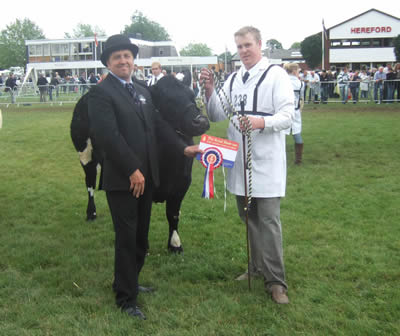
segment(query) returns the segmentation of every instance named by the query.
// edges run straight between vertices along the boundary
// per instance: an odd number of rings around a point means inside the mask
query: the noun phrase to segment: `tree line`
[[[29,19],[26,18],[22,20],[18,19],[13,23],[9,24],[0,34],[0,69],[6,69],[12,66],[17,66],[26,67],[27,59],[25,44],[25,40],[45,39],[45,36],[41,28]],[[171,41],[170,37],[166,29],[156,22],[149,19],[139,11],[135,11],[131,18],[130,24],[125,26],[121,33],[133,38],[151,41]],[[303,56],[307,64],[311,68],[315,68],[320,64],[322,55],[322,32],[307,37],[301,42],[297,42],[293,43],[290,49],[300,49]],[[87,24],[79,23],[71,33],[65,32],[63,37],[70,38],[93,37],[96,33],[98,37],[106,35],[105,31],[100,27]],[[190,43],[179,52],[183,56],[212,56],[212,49],[203,43]],[[275,39],[269,39],[265,45],[270,49],[283,49],[282,44]],[[397,61],[400,61],[400,34],[394,40],[394,50]],[[217,56],[223,63],[226,57],[227,62],[231,62],[232,56],[231,52],[227,51]]]

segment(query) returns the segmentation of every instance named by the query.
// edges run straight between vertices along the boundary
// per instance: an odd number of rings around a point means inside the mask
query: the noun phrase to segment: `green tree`
[[[395,38],[394,39],[394,51],[396,59],[396,61],[400,61],[400,34]]]
[[[316,33],[318,34],[315,34],[305,38],[301,43],[301,52],[306,62],[310,68],[315,68],[319,65],[321,64],[322,54],[322,45],[321,47],[322,42],[321,33]]]
[[[291,45],[290,49],[300,49],[301,47],[301,42],[295,42]]]
[[[106,35],[105,31],[97,26],[92,26],[89,24],[78,23],[72,34],[65,32],[64,35],[65,38],[74,38],[89,37],[93,37],[95,33],[99,36],[106,36]]]
[[[131,25],[126,25],[122,33],[130,37],[134,38],[138,38],[149,41],[169,41],[170,37],[166,30],[161,25],[156,22],[150,20],[139,11],[135,11],[131,18]]]
[[[230,51],[227,51],[223,53],[218,56],[219,63],[220,62],[225,63],[225,54],[226,56],[226,60],[227,64],[231,64],[230,63],[232,59],[232,55]]]
[[[200,43],[190,43],[180,51],[180,55],[183,56],[212,56],[212,50],[206,44]]]
[[[0,32],[0,42],[1,46],[0,51],[0,68],[8,68],[12,66],[18,66],[25,67],[27,62],[26,53],[25,40],[44,39],[45,37],[42,30],[33,22],[26,18],[22,20],[18,19],[13,23],[7,25],[5,29]]]
[[[281,43],[275,39],[269,39],[268,41],[267,39],[266,46],[270,49],[283,49],[283,47]]]

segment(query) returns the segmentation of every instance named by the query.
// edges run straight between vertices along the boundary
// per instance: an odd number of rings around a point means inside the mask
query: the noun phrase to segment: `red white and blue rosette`
[[[214,147],[208,147],[201,156],[200,161],[202,165],[206,168],[202,197],[207,199],[214,198],[214,170],[219,167],[220,167],[223,161],[223,156],[221,152],[218,148]]]

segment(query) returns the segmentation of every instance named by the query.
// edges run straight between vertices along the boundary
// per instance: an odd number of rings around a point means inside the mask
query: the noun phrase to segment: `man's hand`
[[[199,150],[199,145],[191,145],[193,146],[189,146],[185,147],[184,151],[184,155],[188,157],[195,157],[198,153],[200,154],[204,153],[204,151],[200,149]]]
[[[145,187],[145,179],[143,175],[138,168],[134,173],[133,172],[129,178],[130,180],[130,190],[135,197],[138,198],[142,195],[143,195]]]
[[[250,123],[253,130],[258,129],[264,129],[265,127],[265,123],[264,118],[255,117],[249,116],[246,117],[240,117],[239,124],[240,122],[240,129],[243,131],[247,129]]]
[[[214,89],[214,78],[213,73],[210,69],[206,68],[202,68],[200,76],[200,85],[205,85],[205,93],[207,100],[210,98]]]

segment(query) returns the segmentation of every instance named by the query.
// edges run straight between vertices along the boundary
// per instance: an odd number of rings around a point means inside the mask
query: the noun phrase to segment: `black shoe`
[[[155,292],[155,289],[154,288],[141,286],[139,285],[138,287],[138,291],[142,293],[151,293]]]
[[[139,308],[138,306],[133,307],[131,306],[126,308],[121,308],[121,311],[127,314],[131,317],[136,318],[138,318],[142,320],[146,320],[146,317]]]

